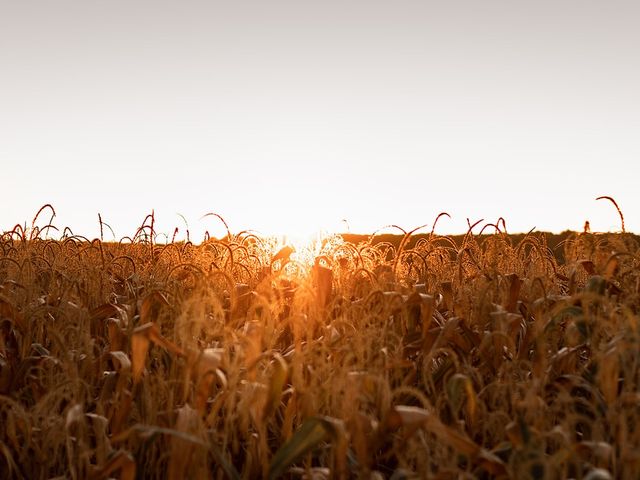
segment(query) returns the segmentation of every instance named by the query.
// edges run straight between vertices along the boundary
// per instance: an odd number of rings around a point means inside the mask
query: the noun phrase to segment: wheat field
[[[168,478],[175,479],[330,478],[401,479],[541,478],[636,479],[640,476],[640,331],[640,242],[632,233],[575,233],[552,252],[544,234],[530,233],[516,242],[500,222],[456,239],[433,233],[400,232],[395,243],[373,236],[358,244],[334,234],[298,250],[246,231],[202,242],[160,241],[150,215],[134,235],[119,242],[86,239],[65,229],[55,241],[48,235],[56,226],[16,228],[0,236],[0,478],[46,479]]]

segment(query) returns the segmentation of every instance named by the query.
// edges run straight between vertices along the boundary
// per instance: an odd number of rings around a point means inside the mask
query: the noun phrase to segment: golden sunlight
[[[287,234],[280,237],[282,247],[287,246],[293,248],[292,259],[297,261],[305,265],[309,265],[314,262],[316,257],[320,254],[322,247],[323,240],[329,236],[329,233],[317,231],[317,232],[309,234]]]

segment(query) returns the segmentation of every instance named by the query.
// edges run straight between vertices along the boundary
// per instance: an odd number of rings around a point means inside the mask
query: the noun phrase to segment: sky
[[[53,204],[57,214],[54,224],[91,238],[99,235],[98,213],[118,238],[133,234],[148,213],[155,212],[157,230],[169,234],[188,225],[192,236],[221,234],[221,223],[209,211],[222,215],[233,232],[250,229],[266,234],[307,235],[319,231],[371,232],[391,223],[409,229],[425,224],[428,231],[440,211],[451,215],[438,223],[437,233],[460,233],[479,218],[491,223],[503,216],[509,232],[580,230],[587,219],[597,231],[620,230],[620,221],[612,204],[594,199],[604,194],[615,198],[624,212],[627,230],[640,232],[639,162],[640,158],[640,28],[640,4],[636,1],[478,1],[340,0],[306,1],[88,0],[20,1],[0,0],[0,175],[3,195],[0,218],[0,231],[30,222],[42,204]]]

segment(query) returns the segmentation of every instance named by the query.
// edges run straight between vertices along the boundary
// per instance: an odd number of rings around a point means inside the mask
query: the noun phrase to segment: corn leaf
[[[311,417],[304,422],[300,428],[275,454],[271,462],[269,470],[269,479],[275,479],[281,476],[292,465],[301,457],[314,449],[329,438],[331,430],[326,421],[319,417]]]

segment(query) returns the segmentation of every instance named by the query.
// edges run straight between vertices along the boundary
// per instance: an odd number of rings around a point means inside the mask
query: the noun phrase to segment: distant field
[[[545,239],[546,244],[551,251],[561,264],[564,262],[564,250],[563,245],[566,240],[571,238],[576,235],[576,232],[568,231],[557,234],[546,232],[535,232],[535,236],[543,235]],[[403,239],[403,235],[385,234],[381,234],[373,236],[373,242],[377,243],[386,241],[398,246]],[[369,241],[370,235],[342,234],[342,237],[347,241],[356,244]],[[419,233],[411,236],[408,243],[409,249],[421,239],[427,239],[429,234]],[[526,237],[525,233],[508,234],[508,240],[513,244],[518,244]],[[465,235],[449,235],[448,237],[458,246],[463,242]],[[493,236],[493,232],[480,235],[475,237],[477,242],[482,242],[484,238],[489,238]]]
[[[0,238],[0,478],[395,478],[638,478],[640,471],[640,240],[632,234],[491,235],[475,236],[333,236],[296,251],[275,241],[245,233],[196,245],[186,243],[154,244],[153,233],[133,236],[134,243],[110,243],[73,237],[55,241],[18,229]]]

